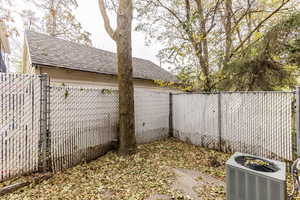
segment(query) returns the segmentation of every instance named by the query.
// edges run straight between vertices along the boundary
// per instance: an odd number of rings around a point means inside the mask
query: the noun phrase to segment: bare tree
[[[54,37],[58,37],[64,39],[65,39],[86,45],[91,46],[92,42],[90,38],[91,34],[83,29],[80,22],[78,21],[73,13],[74,9],[78,7],[77,0],[26,0],[34,4],[36,8],[42,11],[44,20],[42,20],[41,27],[43,31],[50,35]]]
[[[233,74],[237,73],[235,67],[228,67],[230,63],[244,55],[247,51],[247,48],[251,48],[273,24],[283,17],[288,15],[294,11],[299,11],[299,1],[295,0],[270,0],[271,4],[264,1],[252,0],[177,0],[138,0],[136,4],[139,22],[136,30],[146,33],[147,42],[157,41],[163,44],[163,48],[160,52],[162,61],[170,63],[176,66],[175,71],[183,73],[178,73],[180,79],[185,80],[188,75],[192,80],[192,90],[199,90],[210,91],[222,88],[225,84],[219,85],[226,78],[223,71],[232,71]]]
[[[21,14],[23,21],[25,29],[29,30],[33,30],[35,31],[40,30],[40,19],[35,15],[35,11],[34,13],[33,11],[29,9],[24,9],[26,10],[22,10]]]
[[[117,27],[115,31],[111,26],[109,18],[106,11],[104,0],[99,0],[99,7],[104,21],[105,29],[112,39],[116,42],[117,46],[118,72],[119,103],[119,140],[120,144],[119,148],[119,152],[124,155],[133,153],[136,148],[135,130],[134,109],[134,93],[132,75],[133,71],[132,66],[132,53],[131,34],[133,11],[132,0],[119,0],[118,4],[117,15]]]

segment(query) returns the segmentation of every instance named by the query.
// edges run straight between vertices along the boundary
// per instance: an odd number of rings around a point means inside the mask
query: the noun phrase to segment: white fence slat
[[[110,94],[103,94],[101,89],[94,89],[67,87],[61,87],[51,87],[50,93],[51,95],[51,109],[50,113],[51,127],[51,134],[52,140],[51,147],[52,165],[54,171],[58,171],[72,166],[84,160],[91,160],[103,154],[104,150],[109,147],[112,141],[105,138],[111,138],[109,128],[110,124],[107,119],[107,115],[117,111],[117,97],[116,93]],[[107,102],[103,101],[108,98]]]
[[[173,122],[174,136],[175,136],[183,140],[194,144],[212,148],[219,148],[218,141],[219,143],[218,118],[218,94],[196,94],[192,95],[188,94],[182,94],[178,95],[173,95]]]
[[[271,158],[276,159],[292,161],[292,125],[293,119],[292,102],[295,95],[291,92],[220,92],[221,98],[221,146],[223,151],[233,152],[238,151]],[[174,135],[182,140],[190,142],[194,144],[216,149],[220,142],[216,140],[218,123],[218,116],[215,111],[218,107],[216,99],[218,94],[211,93],[207,94],[183,94],[173,95],[173,123]]]
[[[0,181],[16,176],[36,171],[38,168],[38,155],[35,153],[38,152],[39,125],[40,115],[39,111],[40,103],[40,80],[39,76],[14,74],[0,73],[0,104],[1,108],[0,125]],[[37,87],[37,90],[32,90],[33,85]]]
[[[220,94],[216,93],[206,94],[173,94],[173,123],[174,136],[194,144],[216,149],[220,149],[220,131],[222,135],[221,147],[223,151],[240,151],[282,160],[292,160],[292,102],[294,97],[294,93],[276,92],[249,92],[235,93],[224,92]],[[101,89],[58,86],[51,86],[50,91],[50,148],[51,163],[53,171],[58,171],[73,166],[82,161],[94,159],[106,152],[110,148],[113,141],[117,137],[118,115],[118,92],[106,93]],[[0,166],[0,181],[19,175],[39,171],[39,148],[41,133],[42,107],[42,92],[41,77],[33,75],[0,74]],[[135,89],[135,128],[137,143],[144,143],[167,137],[169,133],[170,96],[168,92],[151,91],[146,89]]]
[[[143,143],[167,137],[169,133],[169,93],[165,92],[153,91],[142,90],[136,89],[135,92],[135,129],[137,141],[139,143]]]

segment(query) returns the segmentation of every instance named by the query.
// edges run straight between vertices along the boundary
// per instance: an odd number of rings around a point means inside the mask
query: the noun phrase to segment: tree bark
[[[252,17],[251,8],[251,4],[250,0],[248,0],[248,2],[249,12],[246,19],[247,21],[248,30],[248,34],[250,34],[252,29]],[[250,37],[248,39],[248,45],[252,44],[251,43],[251,34]]]
[[[110,23],[105,7],[104,0],[99,0],[98,3],[99,1],[99,6],[101,14],[103,19],[106,32],[107,32],[112,39],[116,41],[115,31],[112,28],[110,24]]]
[[[54,5],[54,0],[51,0],[50,5],[49,13],[50,15],[50,21],[49,23],[51,24],[48,24],[48,28],[49,28],[48,32],[51,36],[55,37],[56,35],[57,29],[56,31],[57,16],[56,9]]]
[[[131,34],[133,11],[132,0],[119,0],[119,6],[117,14],[117,28],[114,32],[109,22],[108,16],[106,12],[103,0],[99,0],[99,5],[102,16],[104,20],[106,30],[113,40],[115,40],[117,45],[118,75],[119,103],[119,153],[125,155],[130,154],[135,152],[136,148],[135,128],[134,107],[134,94],[133,81],[132,74],[133,76],[132,59],[132,47]]]
[[[232,1],[230,0],[225,0],[225,25],[224,23],[225,29],[225,33],[226,37],[225,42],[225,56],[224,63],[228,63],[230,59],[231,50],[232,46],[232,25],[231,21],[232,17]]]
[[[136,148],[135,129],[134,106],[134,93],[132,75],[133,74],[132,61],[131,31],[132,25],[132,12],[133,12],[131,0],[120,0],[119,5],[117,21],[117,44],[118,66],[118,74],[119,96],[119,114],[120,136],[120,145],[119,149],[120,153],[125,154],[129,154],[134,152]]]
[[[196,0],[197,8],[199,16],[200,24],[201,42],[200,40],[202,52],[202,56],[201,59],[198,55],[198,58],[199,60],[203,70],[202,70],[205,77],[205,83],[204,81],[205,86],[204,90],[206,91],[210,91],[211,89],[211,84],[209,68],[209,64],[208,47],[207,35],[206,24],[206,20],[204,16],[204,13],[203,4],[202,0]]]
[[[199,16],[200,18],[200,32],[202,36],[202,47],[204,56],[203,56],[205,60],[206,66],[208,68],[209,68],[208,63],[209,58],[208,53],[208,48],[207,35],[206,24],[206,20],[204,16],[204,12],[202,2],[201,0],[197,0],[196,2]]]

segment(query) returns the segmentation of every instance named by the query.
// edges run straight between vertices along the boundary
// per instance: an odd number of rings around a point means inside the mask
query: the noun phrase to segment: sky
[[[114,41],[108,35],[105,30],[104,25],[98,4],[98,0],[77,0],[78,4],[78,8],[74,12],[76,19],[80,22],[83,27],[83,29],[91,33],[91,37],[92,41],[94,47],[109,51],[116,52],[116,45]],[[160,66],[160,61],[156,56],[161,48],[163,47],[159,44],[153,44],[150,46],[145,45],[145,33],[133,31],[132,34],[132,51],[133,57],[136,57],[145,59],[150,60]],[[31,8],[30,4],[26,3],[26,0],[14,0],[12,6],[20,12],[21,10],[26,9],[35,9]],[[114,11],[108,11],[111,24],[114,28],[116,25],[116,17]],[[23,33],[21,32],[18,40],[19,46],[22,46],[23,40]],[[17,26],[22,27],[23,23],[19,17],[16,17],[16,22]],[[169,66],[165,66],[163,63],[162,67],[168,70]],[[137,22],[133,20],[133,29]],[[13,71],[17,70],[13,68],[9,71]]]
[[[79,5],[77,9],[75,14],[78,20],[82,25],[84,29],[92,34],[93,47],[94,46],[101,49],[116,52],[116,44],[109,36],[105,31],[103,22],[101,14],[99,8],[98,4],[98,0],[78,0]],[[134,57],[142,58],[145,59],[150,60],[158,65],[160,64],[159,60],[156,56],[158,52],[162,47],[161,45],[157,44],[150,46],[146,46],[144,40],[145,42],[145,34],[140,32],[132,31],[132,53]],[[110,12],[109,16],[112,26],[115,27],[116,25],[116,17],[114,13]]]

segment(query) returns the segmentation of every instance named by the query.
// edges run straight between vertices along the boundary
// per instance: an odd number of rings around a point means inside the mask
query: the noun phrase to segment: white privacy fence
[[[221,128],[222,138],[225,142],[224,148],[230,151],[237,151],[248,152],[253,154],[265,156],[271,158],[292,161],[292,123],[293,117],[292,112],[292,103],[294,99],[294,93],[278,92],[262,92],[256,93],[250,92],[248,93],[225,93],[221,95]]]
[[[95,159],[112,148],[112,143],[117,139],[118,119],[118,92],[100,89],[59,86],[50,86],[46,76],[24,75],[8,74],[0,73],[0,104],[1,108],[0,115],[0,181],[16,176],[33,172],[49,170],[58,171],[75,165],[80,162]],[[169,93],[165,92],[160,92],[137,89],[135,92],[135,117],[137,142],[140,143],[148,142],[168,136],[169,126]]]
[[[136,138],[138,143],[143,143],[153,141],[162,138],[167,137],[169,133],[169,93],[165,92],[160,92],[148,91],[137,89],[135,92],[135,118]]]
[[[6,74],[0,73],[0,180],[6,179],[20,174],[24,174],[36,171],[38,170],[39,156],[40,123],[42,119],[41,114],[41,107],[42,95],[41,84],[42,78],[38,76],[32,76],[12,74]]]
[[[219,148],[219,140],[218,117],[218,94],[203,95],[205,94],[179,94],[177,95],[173,95],[173,126],[174,136],[191,143],[201,146],[211,148]]]
[[[294,94],[287,92],[238,92],[234,93],[226,92],[220,92],[222,93],[184,94],[173,95],[173,123],[174,135],[179,138],[194,144],[230,152],[238,151],[278,159],[292,161],[293,151],[292,147],[293,131],[293,116],[292,103],[294,100]]]
[[[108,151],[111,147],[113,140],[117,138],[118,110],[118,95],[117,91],[110,91],[99,89],[89,88],[67,87],[62,86],[58,87],[50,87],[50,126],[51,154],[52,169],[56,171],[73,166],[78,163],[84,160],[91,160],[96,158]],[[169,93],[137,90],[135,92],[135,117],[137,142],[140,143],[148,142],[168,136],[169,126]]]
[[[109,149],[112,142],[117,136],[116,136],[118,108],[118,98],[116,92],[110,93],[106,93],[98,89],[59,87],[50,87],[50,127],[51,153],[52,169],[56,171],[73,166],[81,161],[94,159],[98,157]]]
[[[111,149],[117,138],[118,124],[118,92],[100,89],[59,86],[50,86],[46,76],[6,74],[0,74],[0,181],[19,175],[40,171],[58,171],[75,165],[80,162],[95,159]],[[293,160],[293,139],[295,135],[293,104],[296,94],[287,92],[241,92],[231,93],[227,92],[204,94],[175,94],[171,95],[167,92],[161,92],[144,89],[135,89],[135,132],[138,143],[144,143],[167,137],[172,134],[176,137],[187,142],[197,145],[229,152],[238,151],[289,161]],[[300,128],[300,107],[298,106],[297,124]],[[300,89],[298,97],[297,105],[300,105]]]

